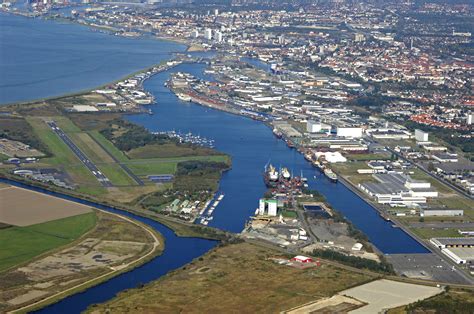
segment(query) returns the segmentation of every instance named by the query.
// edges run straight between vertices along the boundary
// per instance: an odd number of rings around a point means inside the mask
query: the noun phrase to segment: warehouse
[[[426,203],[428,197],[438,197],[438,192],[431,188],[431,184],[428,182],[415,180],[406,175],[393,172],[388,173],[381,173],[373,174],[373,177],[379,182],[364,182],[359,184],[359,188],[376,199],[378,203],[382,204],[397,205],[410,205],[422,203]]]
[[[434,216],[446,217],[463,216],[465,211],[461,210],[457,210],[437,209],[421,209],[420,212],[420,216],[423,217],[436,217]]]
[[[472,264],[474,261],[474,237],[451,237],[449,238],[434,238],[430,239],[431,244],[442,250],[440,251],[458,264]]]
[[[430,239],[430,242],[434,245],[441,249],[446,248],[461,247],[465,247],[474,248],[474,237],[446,237],[444,238],[434,238]]]

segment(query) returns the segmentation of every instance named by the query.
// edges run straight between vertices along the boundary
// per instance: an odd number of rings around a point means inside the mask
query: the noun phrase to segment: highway
[[[79,159],[90,171],[104,187],[113,187],[113,186],[109,179],[103,174],[99,170],[95,165],[73,142],[66,134],[66,133],[59,128],[54,121],[50,121],[46,123],[51,127],[51,128],[59,137],[74,153]]]

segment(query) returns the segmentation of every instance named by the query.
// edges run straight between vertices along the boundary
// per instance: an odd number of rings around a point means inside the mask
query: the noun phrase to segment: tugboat
[[[265,170],[264,181],[265,179],[265,184],[269,187],[275,187],[277,184],[279,178],[279,174],[278,172],[273,165],[270,164]]]
[[[325,168],[324,171],[324,173],[328,179],[329,179],[333,182],[337,182],[338,180],[338,178],[336,174],[329,168]]]

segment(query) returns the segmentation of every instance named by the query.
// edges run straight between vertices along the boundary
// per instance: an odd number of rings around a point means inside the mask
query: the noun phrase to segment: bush
[[[392,266],[383,259],[381,263],[371,260],[355,256],[346,255],[342,253],[331,250],[316,249],[312,252],[312,256],[323,258],[340,262],[343,264],[357,268],[361,268],[368,269],[374,271],[381,272],[389,274],[395,274]]]

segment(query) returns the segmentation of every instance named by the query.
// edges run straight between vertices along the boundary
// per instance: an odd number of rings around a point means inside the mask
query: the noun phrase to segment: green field
[[[49,158],[42,160],[55,165],[68,165],[73,164],[80,163],[80,161],[69,148],[51,129],[46,123],[43,119],[39,118],[28,117],[27,120],[34,130],[40,139],[49,147],[50,151],[54,152],[54,157]]]
[[[424,228],[412,228],[411,230],[420,237],[424,239],[429,239],[435,237],[460,237],[460,235],[457,230],[457,229],[448,228],[444,229]]]
[[[200,147],[180,146],[174,143],[158,144],[151,144],[136,148],[130,152],[134,159],[130,159],[126,154],[119,149],[97,129],[89,129],[85,125],[82,130],[79,125],[83,126],[85,120],[70,120],[67,116],[54,115],[46,118],[39,116],[27,117],[27,121],[32,127],[34,131],[52,154],[52,156],[41,160],[36,167],[53,167],[63,170],[68,173],[75,184],[77,192],[98,197],[104,197],[120,202],[131,202],[142,195],[159,191],[162,187],[157,186],[150,181],[146,180],[146,175],[157,174],[175,174],[178,163],[193,160],[230,163],[229,157],[218,153],[214,150]],[[115,189],[104,188],[91,172],[84,165],[70,149],[54,132],[47,124],[47,120],[54,120],[58,125],[78,147],[97,167],[111,182]],[[146,186],[139,186],[131,176],[123,169],[122,165],[126,166],[135,174],[144,179]],[[188,182],[182,178],[176,183],[183,187],[198,184],[194,181]],[[216,181],[210,186],[215,186],[219,179],[212,176],[209,180]],[[83,124],[77,124],[78,121],[82,121]]]
[[[18,264],[26,262],[41,254],[53,249],[69,244],[94,227],[97,220],[96,212],[89,213],[25,227],[12,227],[0,230],[0,241],[1,245],[0,256],[0,272]]]
[[[112,163],[110,164],[99,164],[97,165],[100,171],[106,175],[112,183],[113,185],[118,186],[136,186],[137,184],[120,166],[120,165],[116,163]]]
[[[131,163],[127,164],[128,168],[134,173],[139,176],[144,176],[154,174],[154,175],[161,174],[172,174],[176,173],[177,163],[173,162],[149,162],[145,163]]]
[[[165,144],[155,144],[139,147],[131,150],[126,154],[131,158],[135,159],[158,158],[178,157],[201,156],[207,156],[212,155],[216,153],[214,150],[206,148],[181,145],[178,145],[174,143],[169,143]]]
[[[121,151],[117,148],[99,132],[95,130],[93,131],[89,131],[88,134],[98,142],[112,155],[118,160],[121,162],[125,162],[129,160],[129,158]]]

